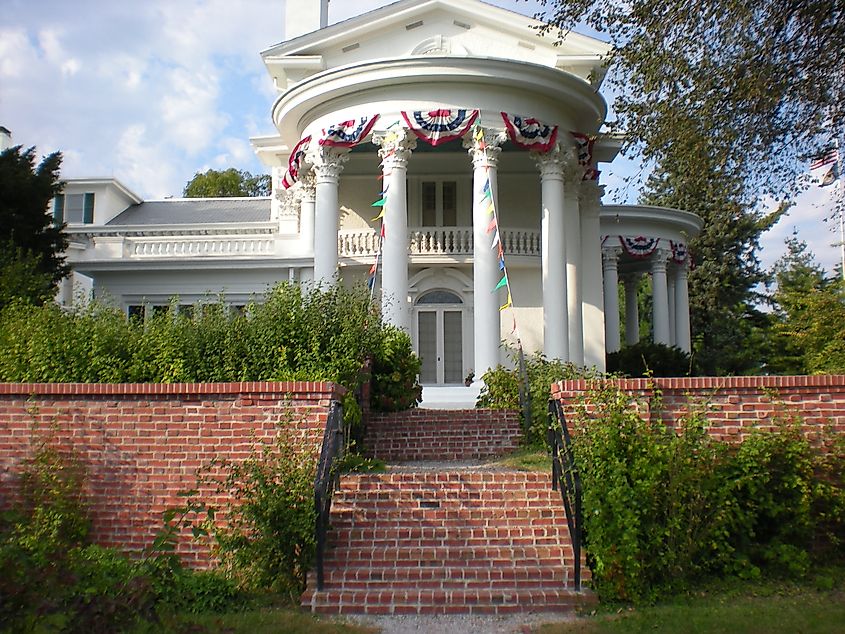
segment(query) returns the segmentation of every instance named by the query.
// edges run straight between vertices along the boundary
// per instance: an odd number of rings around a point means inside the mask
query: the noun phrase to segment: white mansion
[[[652,275],[654,340],[690,350],[686,244],[700,229],[700,219],[688,212],[654,207],[601,205],[600,164],[614,159],[621,140],[598,133],[607,111],[600,89],[606,43],[570,32],[555,46],[556,33],[540,36],[537,21],[475,0],[404,0],[327,27],[327,0],[287,0],[285,41],[261,53],[279,95],[271,109],[277,135],[251,139],[258,156],[273,170],[273,194],[270,198],[142,200],[115,180],[71,180],[55,208],[70,233],[69,261],[75,272],[91,280],[95,294],[112,298],[132,313],[151,309],[177,295],[185,305],[224,293],[227,302],[243,305],[279,280],[371,283],[387,320],[409,332],[423,361],[422,382],[429,385],[460,384],[471,370],[478,376],[504,359],[502,340],[580,364],[604,368],[605,352],[620,349],[620,314],[629,344],[636,341],[638,330],[636,287],[643,274]],[[625,289],[621,308],[619,282]]]

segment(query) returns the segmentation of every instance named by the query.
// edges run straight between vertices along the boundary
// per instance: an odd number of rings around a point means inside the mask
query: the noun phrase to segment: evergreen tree
[[[0,277],[4,278],[0,302],[9,301],[9,297],[18,296],[40,303],[55,293],[57,283],[68,274],[69,268],[65,263],[64,253],[67,248],[67,239],[60,226],[55,226],[49,211],[53,199],[63,186],[58,177],[62,158],[59,152],[48,155],[36,167],[34,147],[23,151],[20,145],[0,152],[0,248],[3,252],[0,262]]]
[[[815,260],[806,243],[798,238],[796,233],[786,240],[787,253],[778,260],[772,270],[777,287],[773,295],[774,321],[771,337],[768,370],[780,374],[798,374],[845,371],[845,300],[842,284],[839,280],[828,278],[824,270]]]
[[[763,361],[762,346],[768,317],[756,308],[761,298],[754,289],[768,278],[757,257],[760,235],[774,224],[783,210],[766,215],[756,212],[751,201],[744,196],[741,180],[724,172],[722,164],[703,132],[687,137],[685,149],[677,155],[667,155],[647,182],[642,203],[681,209],[695,213],[704,220],[700,236],[690,240],[691,269],[689,274],[690,314],[695,363],[701,373],[711,375],[740,374],[758,372]],[[691,170],[685,158],[696,152],[701,164],[707,163],[709,168]]]

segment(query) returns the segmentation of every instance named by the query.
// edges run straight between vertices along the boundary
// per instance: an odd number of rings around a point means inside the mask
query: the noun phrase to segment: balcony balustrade
[[[473,252],[473,227],[410,227],[408,233],[410,253],[413,256],[471,256]],[[379,250],[379,235],[369,228],[359,230],[343,230],[338,233],[338,253],[340,257],[357,258],[375,257]],[[505,254],[512,255],[539,256],[541,252],[541,239],[540,232],[526,229],[505,229],[500,231]]]

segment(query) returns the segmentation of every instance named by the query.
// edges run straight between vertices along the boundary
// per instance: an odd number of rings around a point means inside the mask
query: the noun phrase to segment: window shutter
[[[93,224],[94,206],[94,193],[84,193],[83,210],[83,224]]]
[[[63,194],[57,194],[54,199],[53,219],[56,226],[61,226],[64,222],[64,198],[65,198]]]

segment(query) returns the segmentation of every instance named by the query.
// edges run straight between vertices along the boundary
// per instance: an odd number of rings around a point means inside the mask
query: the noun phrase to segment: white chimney
[[[0,152],[4,151],[12,146],[12,137],[11,132],[6,128],[0,125]]]
[[[285,0],[285,41],[313,32],[328,25],[328,8],[329,0]]]

